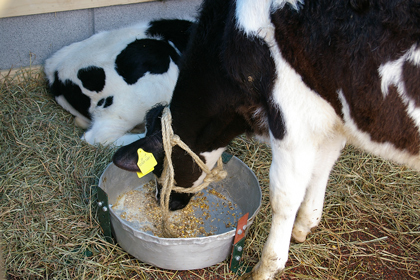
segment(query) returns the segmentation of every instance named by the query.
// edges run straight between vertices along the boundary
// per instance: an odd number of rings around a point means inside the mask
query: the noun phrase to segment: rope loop
[[[178,236],[170,229],[168,221],[169,217],[169,202],[171,191],[174,191],[180,193],[195,193],[200,191],[206,187],[212,182],[222,180],[227,176],[227,172],[223,170],[223,163],[221,157],[217,160],[217,166],[210,170],[206,164],[182,141],[178,135],[174,134],[172,127],[172,118],[170,110],[167,105],[163,110],[161,120],[163,144],[165,153],[164,166],[162,175],[159,181],[162,186],[160,198],[160,201],[162,213],[162,219],[163,233],[165,237],[170,237],[174,238]],[[178,146],[187,152],[194,160],[197,164],[206,174],[206,176],[200,185],[189,188],[184,188],[175,186],[174,174],[175,176],[172,160],[172,149],[174,146]]]

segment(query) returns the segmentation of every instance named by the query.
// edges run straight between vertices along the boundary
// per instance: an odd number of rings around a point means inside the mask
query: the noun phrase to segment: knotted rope
[[[222,180],[227,176],[227,172],[223,170],[223,163],[221,157],[217,160],[217,166],[210,170],[206,164],[182,141],[178,135],[174,134],[172,127],[172,116],[169,107],[165,107],[163,111],[161,120],[163,144],[165,153],[164,166],[162,175],[159,179],[162,186],[160,197],[160,201],[162,212],[163,233],[165,237],[177,237],[169,227],[168,223],[169,213],[169,202],[171,191],[174,191],[180,193],[195,193],[200,191],[206,187],[212,182]],[[197,186],[189,188],[184,188],[175,186],[174,174],[175,176],[172,160],[172,148],[177,145],[188,153],[202,170],[206,173],[206,176],[201,184]]]

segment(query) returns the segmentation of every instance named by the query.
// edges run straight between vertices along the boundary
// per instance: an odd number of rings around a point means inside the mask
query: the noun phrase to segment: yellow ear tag
[[[138,160],[137,164],[141,172],[137,172],[138,177],[141,178],[149,173],[154,170],[154,166],[156,166],[157,162],[154,157],[152,153],[145,152],[145,151],[141,148],[137,150],[138,156]]]

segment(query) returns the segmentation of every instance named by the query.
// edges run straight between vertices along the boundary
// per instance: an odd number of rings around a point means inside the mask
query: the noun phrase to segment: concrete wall
[[[114,6],[99,8],[33,15],[5,18],[0,18],[0,71],[12,68],[17,68],[44,64],[45,59],[61,48],[72,43],[86,39],[98,31],[113,29],[132,24],[136,22],[158,18],[175,18],[195,17],[202,0],[163,0],[165,1],[148,2],[135,4]]]

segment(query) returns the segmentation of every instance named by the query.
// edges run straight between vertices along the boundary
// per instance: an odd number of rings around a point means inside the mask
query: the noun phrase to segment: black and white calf
[[[178,66],[181,53],[185,50],[190,35],[191,21],[175,19],[168,19],[140,23],[134,26],[98,33],[83,41],[72,44],[61,49],[45,62],[45,72],[52,92],[57,102],[65,109],[75,116],[76,124],[88,129],[82,138],[90,144],[96,143],[122,145],[127,144],[139,139],[139,135],[127,133],[142,122],[146,113],[154,104],[161,102],[169,102],[179,73]]]
[[[170,105],[174,132],[212,167],[230,141],[237,135],[245,132],[254,134],[270,143],[273,157],[270,173],[270,200],[273,212],[271,230],[260,261],[248,277],[252,279],[269,279],[285,267],[291,234],[297,241],[304,241],[311,228],[317,226],[321,217],[325,190],[330,171],[346,142],[388,159],[420,169],[419,144],[420,108],[420,5],[418,1],[370,0],[206,0],[203,4],[198,22],[180,68],[180,73]],[[157,120],[162,108],[157,106],[146,116],[149,128],[146,137],[118,150],[114,156],[115,164],[127,170],[138,171],[136,164],[138,147],[154,153],[159,162],[157,176],[161,171],[163,153],[161,131]],[[179,186],[187,188],[200,183],[204,176],[197,166],[187,154],[177,148],[173,151],[175,179]]]

